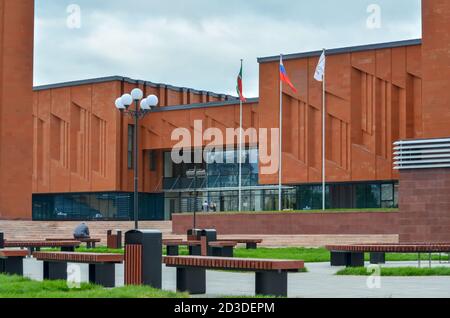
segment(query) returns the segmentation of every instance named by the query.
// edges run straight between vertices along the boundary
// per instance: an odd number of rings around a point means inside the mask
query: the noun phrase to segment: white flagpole
[[[324,68],[323,77],[322,87],[323,89],[323,121],[322,144],[322,156],[323,154],[322,163],[322,210],[325,211],[326,209],[326,74],[326,67]],[[325,55],[325,48],[323,51],[324,57]]]
[[[239,142],[239,212],[243,211],[242,210],[242,149],[242,145],[243,139],[242,141],[243,119],[243,104],[241,96],[240,97],[240,121]],[[241,70],[243,63],[243,59],[241,59]],[[241,92],[242,97],[243,96],[243,92]],[[243,82],[243,77],[242,80]]]
[[[282,136],[283,126],[283,84],[280,76],[280,104],[279,133],[279,182],[278,187],[279,193],[278,197],[279,205],[279,211],[282,211],[282,144],[283,140]],[[280,66],[282,63],[282,55],[280,55]]]

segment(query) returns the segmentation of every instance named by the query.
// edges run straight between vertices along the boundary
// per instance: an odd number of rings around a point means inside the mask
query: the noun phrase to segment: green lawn
[[[120,254],[124,254],[124,249],[109,249],[106,247],[102,246],[92,249],[88,249],[85,247],[80,247],[76,249],[77,252],[86,253],[107,253]]]
[[[400,277],[405,276],[450,276],[450,267],[423,268],[411,267],[391,268],[385,267],[381,267],[381,276],[396,276]],[[368,272],[367,268],[361,267],[356,268],[348,268],[338,271],[335,275],[344,276],[368,276],[373,274],[373,272]]]
[[[106,289],[96,285],[88,284],[82,284],[80,289],[69,289],[66,281],[48,281],[40,282],[17,276],[0,275],[0,298],[186,298],[189,294],[171,292],[159,290],[147,287],[133,286],[129,286],[111,289]]]
[[[247,250],[243,248],[239,248],[235,250],[235,256],[245,258],[255,258],[278,259],[286,259],[303,260],[306,262],[330,262],[330,252],[324,248],[278,248],[274,249],[268,248],[259,248],[256,250]],[[386,254],[386,261],[418,261],[418,254]],[[439,260],[439,255],[432,255],[432,260]],[[422,255],[421,258],[423,261],[428,260],[428,255]],[[448,260],[447,256],[443,254],[442,256],[442,260]],[[369,255],[367,252],[365,256],[366,261],[369,261]]]
[[[303,260],[308,263],[315,262],[330,262],[330,253],[324,248],[259,248],[255,250],[248,250],[242,247],[235,249],[235,257],[244,258],[278,259],[297,260]],[[418,261],[418,255],[416,254],[386,254],[386,261]],[[94,249],[79,248],[77,251],[82,252],[111,253],[119,253],[123,254],[123,249],[119,250],[110,250],[105,247],[99,247]],[[186,247],[180,247],[180,255],[188,255],[188,251]],[[439,260],[439,254],[432,254],[432,260]],[[423,254],[420,258],[424,261],[428,261],[428,255]],[[446,254],[442,254],[442,260],[447,262],[448,258]],[[369,254],[366,252],[366,261],[369,261]],[[163,252],[165,255],[165,248]]]

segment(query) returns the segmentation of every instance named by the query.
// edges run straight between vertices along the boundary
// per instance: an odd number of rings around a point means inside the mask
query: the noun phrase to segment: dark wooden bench
[[[208,247],[212,248],[211,249],[211,256],[233,257],[234,252],[233,252],[238,242],[232,241],[215,241],[207,243],[205,237],[200,241],[185,241],[176,239],[172,240],[163,240],[163,245],[167,246],[167,256],[179,256],[179,246],[187,246],[189,249],[189,255],[198,256],[207,256],[208,252]]]
[[[213,241],[208,244],[212,249],[212,256],[221,257],[233,257],[234,255],[234,248],[236,247],[237,243],[236,241]],[[206,256],[205,253],[202,253],[203,256]]]
[[[89,264],[89,281],[93,283],[106,287],[115,287],[115,264],[122,263],[124,259],[124,255],[119,254],[85,253],[49,252],[34,252],[33,257],[38,260],[44,262],[44,279],[55,280],[67,280],[67,263],[80,263]]]
[[[194,241],[172,240],[163,240],[163,245],[165,245],[167,249],[167,255],[170,256],[175,256],[179,255],[179,247],[182,246],[187,246],[189,250],[189,254],[192,255],[201,255],[201,241]]]
[[[370,264],[385,264],[385,257],[386,253],[417,253],[419,256],[419,267],[420,265],[420,254],[429,254],[430,266],[431,264],[431,253],[446,253],[450,252],[450,243],[409,243],[405,244],[367,244],[345,245],[329,245],[325,248],[330,251],[330,260],[331,266],[364,267],[364,257],[365,253],[370,253]]]
[[[206,294],[206,270],[227,270],[255,272],[256,277],[255,288],[255,293],[258,295],[283,296],[287,297],[287,292],[288,272],[297,272],[304,267],[304,261],[280,260],[245,259],[235,258],[213,257],[195,256],[165,256],[162,261],[169,267],[177,267],[177,290],[194,294]]]
[[[23,259],[28,256],[28,252],[24,250],[0,250],[0,273],[4,273],[6,274],[23,276]]]
[[[260,244],[264,241],[261,239],[249,239],[235,238],[232,238],[228,239],[221,239],[217,241],[233,241],[238,243],[239,244],[246,244],[246,248],[249,249],[257,249],[258,244]]]
[[[6,240],[4,243],[4,248],[24,248],[28,249],[30,256],[34,251],[38,251],[42,248],[59,248],[65,252],[74,252],[76,248],[80,246],[80,241],[73,240],[69,241],[32,241],[34,240],[26,241],[10,241]]]
[[[101,242],[101,239],[95,238],[80,238],[76,239],[72,238],[68,239],[69,238],[47,238],[46,241],[61,241],[59,242],[68,241],[79,241],[86,244],[87,249],[91,249],[96,247],[96,244]]]

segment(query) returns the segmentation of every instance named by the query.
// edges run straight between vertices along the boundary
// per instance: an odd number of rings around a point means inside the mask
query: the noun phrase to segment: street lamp
[[[154,95],[151,95],[144,99],[144,94],[142,90],[138,88],[132,90],[130,94],[125,94],[115,100],[115,107],[122,113],[126,114],[134,119],[134,213],[135,229],[140,228],[138,223],[139,219],[138,186],[138,120],[145,117],[150,112],[152,107],[156,107],[159,102],[158,97]],[[134,110],[130,108],[134,101],[135,106]]]

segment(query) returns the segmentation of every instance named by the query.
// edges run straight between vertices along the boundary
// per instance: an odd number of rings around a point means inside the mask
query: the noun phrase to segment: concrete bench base
[[[257,249],[257,243],[251,242],[253,243],[246,243],[246,249]]]
[[[179,246],[177,245],[168,245],[167,248],[167,255],[170,256],[178,256],[179,254]]]
[[[212,247],[212,256],[219,257],[234,257],[234,248],[231,246],[224,246],[222,247]]]
[[[332,251],[330,257],[331,255],[331,266],[336,266],[357,267],[364,267],[364,253],[340,252],[342,251]]]
[[[189,268],[177,267],[177,275],[176,279],[177,285],[177,290],[181,292],[187,292],[191,294],[206,294],[206,270],[201,268]]]
[[[112,288],[115,287],[115,264],[108,264],[89,264],[89,282],[95,284],[108,288]],[[50,262],[44,261],[44,280],[67,280],[68,276],[67,269],[67,262]]]
[[[370,252],[370,264],[385,264],[386,262],[386,260],[385,253],[379,252],[381,253],[376,252],[372,252],[371,254]]]
[[[200,245],[196,245],[194,246],[189,246],[189,255],[196,256],[201,256],[202,252],[201,250],[201,246]]]
[[[89,264],[89,282],[109,288],[115,287],[115,264]]]
[[[255,272],[255,295],[261,295],[283,297],[287,297],[288,287],[288,273],[285,271],[278,272],[274,271],[268,272]],[[177,267],[177,276],[176,280],[177,284],[177,290],[181,292],[187,292],[193,295],[206,294],[206,270],[202,268],[191,268]]]
[[[255,291],[256,295],[266,295],[282,297],[287,297],[288,285],[288,274],[285,270],[280,272],[255,272]]]
[[[10,275],[16,275],[23,276],[23,257],[9,257],[4,259],[0,259],[0,273],[2,273]]]

